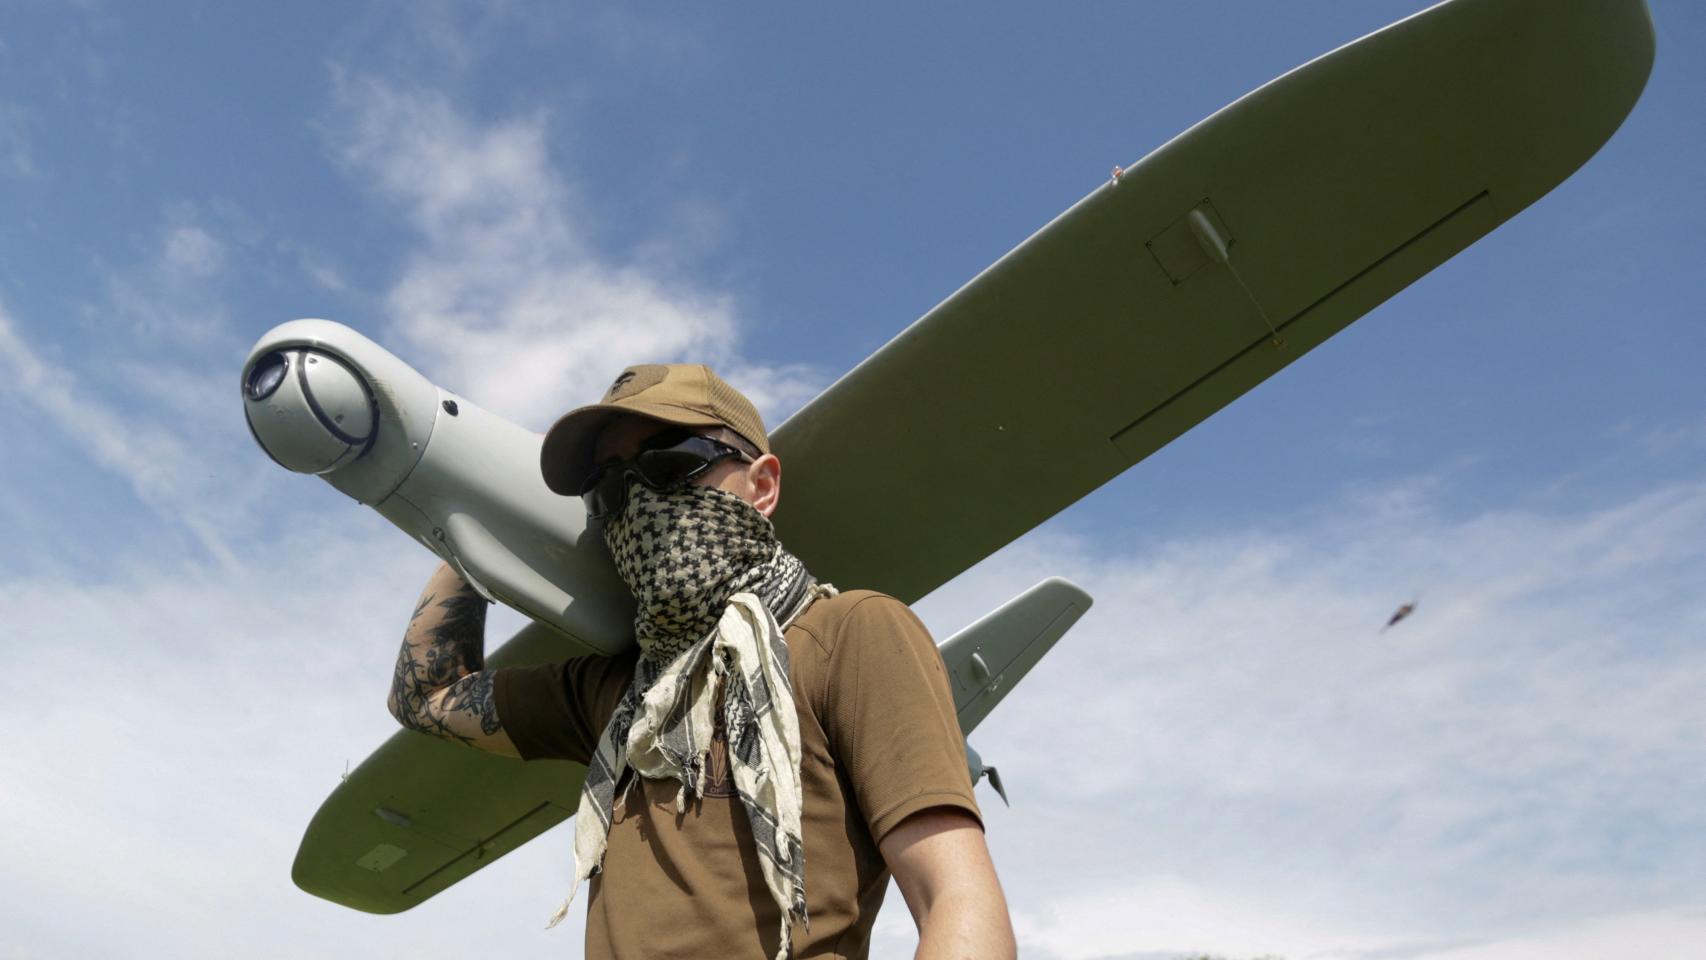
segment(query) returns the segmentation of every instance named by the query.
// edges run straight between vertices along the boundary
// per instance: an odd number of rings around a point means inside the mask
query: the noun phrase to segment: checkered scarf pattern
[[[630,479],[627,507],[610,521],[605,533],[618,571],[637,597],[636,638],[641,651],[632,681],[603,732],[589,767],[576,817],[575,885],[599,870],[611,827],[616,789],[626,768],[645,778],[678,780],[677,809],[683,811],[687,796],[702,796],[719,693],[733,786],[751,824],[765,881],[782,914],[778,959],[788,956],[793,920],[807,924],[800,818],[800,738],[782,627],[817,596],[833,594],[833,587],[815,584],[804,564],[779,545],[770,521],[740,497],[718,489],[692,486],[660,493]],[[550,925],[567,916],[567,899]]]

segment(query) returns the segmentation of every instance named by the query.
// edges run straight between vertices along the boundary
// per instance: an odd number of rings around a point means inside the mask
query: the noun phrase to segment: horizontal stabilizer
[[[1092,598],[1083,590],[1066,579],[1048,578],[951,637],[939,647],[949,674],[962,734],[969,734],[1091,606]]]

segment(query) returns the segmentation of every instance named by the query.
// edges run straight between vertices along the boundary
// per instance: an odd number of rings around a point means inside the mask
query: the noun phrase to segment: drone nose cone
[[[295,472],[325,475],[360,456],[372,442],[377,427],[373,397],[363,379],[335,357],[313,349],[301,348],[271,351],[256,359],[242,377],[246,418],[257,441],[277,463]]]

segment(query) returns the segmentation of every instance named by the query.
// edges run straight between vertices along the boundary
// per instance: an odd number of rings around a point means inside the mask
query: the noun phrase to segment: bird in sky
[[[1412,614],[1419,603],[1419,598],[1403,604],[1393,613],[1381,631],[1383,633]]]

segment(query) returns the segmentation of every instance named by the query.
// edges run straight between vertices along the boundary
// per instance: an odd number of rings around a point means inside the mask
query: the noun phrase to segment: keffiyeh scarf
[[[626,508],[610,520],[605,532],[618,572],[633,591],[638,605],[635,627],[640,653],[633,680],[603,732],[589,767],[576,816],[574,885],[600,870],[613,817],[616,788],[629,767],[640,777],[678,780],[677,810],[683,810],[688,796],[702,796],[719,698],[732,782],[751,826],[764,879],[781,913],[779,958],[788,956],[792,921],[807,924],[801,832],[800,741],[783,628],[816,597],[833,594],[833,587],[816,584],[802,562],[780,546],[770,521],[739,496],[717,489],[693,486],[659,493],[631,479]],[[550,924],[566,917],[573,890]]]

